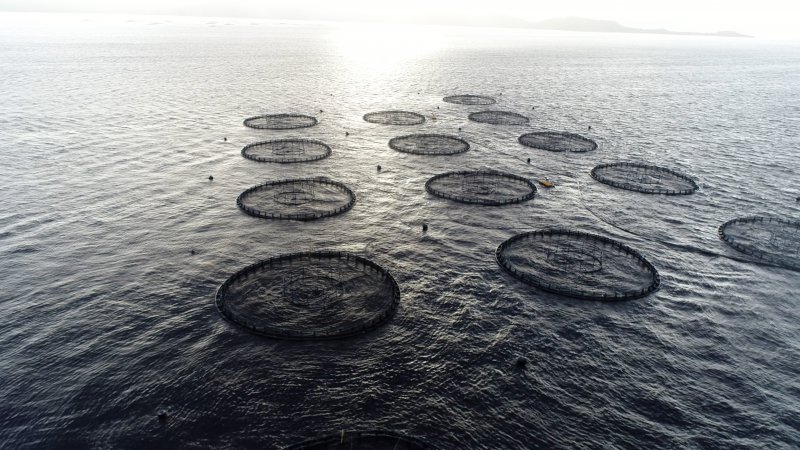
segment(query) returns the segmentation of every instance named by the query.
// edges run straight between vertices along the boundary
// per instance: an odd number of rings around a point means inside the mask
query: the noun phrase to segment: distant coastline
[[[665,29],[647,29],[628,27],[624,26],[617,22],[609,20],[599,20],[576,17],[565,17],[563,18],[557,18],[531,23],[528,28],[544,30],[578,31],[581,32],[608,32],[642,34],[682,35],[701,36],[732,37],[743,38],[754,38],[752,36],[732,31],[721,31],[713,33],[693,32],[685,32],[673,31]]]
[[[137,12],[98,12],[87,9],[71,11],[65,10],[47,10],[26,7],[22,8],[0,9],[0,13],[61,14],[78,14],[123,15],[170,17],[203,17],[223,20],[228,18],[245,19],[263,19],[275,21],[317,22],[326,23],[369,23],[411,25],[506,28],[584,32],[672,35],[751,38],[755,37],[734,31],[702,32],[674,31],[662,28],[652,29],[638,28],[625,26],[616,21],[593,19],[573,16],[549,19],[535,22],[502,14],[491,14],[479,16],[429,14],[425,16],[411,17],[376,17],[368,15],[338,14],[327,14],[311,11],[289,11],[276,15],[264,15],[226,14],[222,11],[211,11],[195,14],[182,14],[176,11],[158,14],[148,14]]]

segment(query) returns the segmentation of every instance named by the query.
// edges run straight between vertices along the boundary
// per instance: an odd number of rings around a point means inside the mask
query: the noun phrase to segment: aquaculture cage
[[[393,138],[389,141],[389,147],[400,152],[424,155],[449,155],[461,153],[468,151],[470,147],[469,143],[463,139],[455,136],[440,134],[410,134],[412,135],[401,136]]]
[[[615,301],[641,298],[655,291],[660,286],[660,277],[655,267],[638,252],[618,241],[597,235],[564,229],[552,228],[519,234],[502,243],[496,250],[496,260],[500,266],[517,279],[542,290],[575,298],[602,301]]]
[[[255,217],[274,219],[308,221],[332,216],[343,213],[351,209],[355,203],[356,197],[352,190],[342,183],[324,178],[308,178],[271,181],[250,188],[240,194],[237,199],[237,206],[246,213]]]
[[[390,431],[376,430],[374,431],[342,431],[337,434],[314,439],[295,444],[284,448],[284,450],[342,450],[346,449],[361,450],[433,450],[433,447],[414,437],[406,436]]]
[[[456,95],[444,97],[443,101],[450,103],[462,105],[491,105],[496,103],[496,100],[492,97],[488,96],[467,94],[461,95]]]
[[[270,338],[294,340],[320,340],[344,338],[361,334],[383,325],[394,315],[400,300],[400,292],[397,283],[388,271],[370,260],[347,252],[320,251],[286,254],[267,259],[248,266],[231,275],[217,290],[215,304],[223,317],[250,332]]]
[[[265,141],[249,144],[242,149],[242,155],[246,158],[260,162],[285,163],[293,163],[314,161],[326,158],[331,155],[331,148],[326,144],[320,141],[308,139],[282,139],[276,140]]]
[[[464,203],[498,206],[523,202],[533,198],[537,191],[536,186],[530,180],[517,175],[491,170],[476,170],[474,171],[461,171],[449,172],[436,175],[428,180],[425,185],[426,191],[433,195]]]
[[[596,142],[583,136],[576,134],[564,132],[557,132],[545,131],[543,132],[535,132],[524,134],[518,138],[519,143],[528,147],[557,152],[587,152],[595,150],[598,147]]]
[[[364,120],[371,123],[389,125],[417,125],[425,122],[425,117],[422,115],[414,112],[394,110],[390,110],[388,111],[382,111],[366,113],[363,117]]]
[[[315,117],[299,114],[268,114],[249,117],[244,120],[244,125],[248,127],[257,129],[278,130],[296,129],[301,128],[312,127],[318,123]]]
[[[691,194],[699,188],[695,181],[688,176],[667,168],[640,163],[620,162],[621,163],[602,164],[592,168],[591,175],[594,179],[600,182],[617,188],[651,194],[678,195],[686,195]]]
[[[474,112],[469,114],[468,118],[473,121],[483,123],[497,125],[524,125],[529,123],[529,118],[520,114],[508,111],[483,111],[479,112]]]
[[[720,226],[718,232],[720,238],[735,249],[762,262],[793,269],[800,270],[800,222],[771,217],[754,216],[733,219]]]

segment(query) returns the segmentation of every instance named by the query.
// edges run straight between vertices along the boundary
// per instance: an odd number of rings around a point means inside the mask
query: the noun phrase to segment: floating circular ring
[[[470,146],[468,142],[455,136],[440,134],[413,134],[392,138],[389,142],[389,147],[400,152],[423,155],[451,155],[465,152],[469,150]]]
[[[554,228],[518,234],[499,245],[495,253],[498,264],[511,275],[524,282],[545,291],[580,299],[607,301],[617,301],[645,297],[660,287],[660,277],[656,268],[638,252],[615,240],[593,234]]]
[[[318,123],[316,118],[311,116],[299,114],[266,114],[245,118],[244,125],[248,127],[257,129],[280,130],[294,129],[312,127]]]
[[[800,270],[800,222],[770,217],[753,216],[733,219],[720,226],[718,232],[720,238],[735,249],[750,256],[766,263],[791,269]]]
[[[488,111],[474,112],[469,114],[468,118],[472,121],[496,125],[524,125],[529,123],[529,118],[520,114],[508,111],[497,111],[492,110]]]
[[[337,434],[309,440],[283,448],[286,450],[329,450],[343,448],[358,450],[434,450],[431,446],[416,438],[384,430],[374,431],[343,431]]]
[[[496,103],[496,100],[492,97],[480,95],[465,94],[463,95],[457,95],[444,97],[443,100],[445,102],[462,105],[491,105]]]
[[[364,115],[363,120],[372,123],[388,125],[416,125],[424,123],[426,119],[423,115],[414,112],[394,110],[371,112]]]
[[[237,199],[237,206],[246,213],[255,217],[275,219],[308,221],[332,216],[343,213],[352,208],[356,201],[356,197],[352,190],[342,183],[322,178],[308,178],[271,181],[250,188],[240,194]]]
[[[370,260],[350,253],[322,251],[285,254],[255,263],[234,273],[217,289],[214,302],[223,317],[253,333],[271,338],[294,340],[319,340],[344,338],[361,334],[383,325],[394,315],[400,300],[399,286],[389,272]]]
[[[535,196],[537,189],[533,182],[521,176],[492,170],[479,170],[475,171],[463,171],[449,172],[436,175],[428,180],[425,185],[426,191],[433,195],[464,203],[488,205],[493,206],[520,203],[531,199]]]
[[[598,147],[596,142],[583,136],[576,134],[564,132],[555,132],[546,131],[542,132],[534,132],[525,134],[517,138],[520,144],[530,147],[549,151],[560,152],[586,152],[595,150]]]
[[[242,149],[242,155],[246,158],[260,162],[285,163],[293,163],[314,161],[326,158],[331,155],[331,148],[326,144],[320,141],[308,139],[282,139],[278,140],[263,141],[249,144]]]
[[[695,181],[688,176],[667,168],[639,163],[622,162],[620,163],[602,164],[592,168],[591,175],[597,181],[617,188],[651,194],[678,195],[690,195],[700,188]]]

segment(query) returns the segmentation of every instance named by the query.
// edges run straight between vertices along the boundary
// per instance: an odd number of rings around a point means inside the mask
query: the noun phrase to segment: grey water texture
[[[800,49],[794,44],[698,37],[601,35],[542,31],[453,28],[384,30],[381,37],[329,25],[217,19],[173,22],[138,18],[111,26],[95,23],[42,27],[3,18],[0,45],[0,448],[278,448],[345,430],[389,429],[443,449],[598,448],[797,448],[800,438],[800,272],[756,263],[718,239],[717,227],[738,216],[767,215],[797,220],[800,210]],[[368,258],[391,273],[402,292],[398,310],[388,323],[361,336],[334,341],[290,342],[256,336],[222,318],[213,304],[217,287],[238,269],[278,254],[316,250],[345,251]],[[493,259],[497,246],[517,233],[556,226],[606,236],[637,250],[660,271],[661,289],[643,299],[615,303],[583,301],[540,291],[512,278]],[[356,193],[355,206],[341,215],[306,222],[253,218],[236,207],[238,194],[268,180],[317,177],[340,181]],[[495,207],[458,203],[426,193],[425,182],[438,173],[466,170],[496,170],[557,183],[526,202]],[[630,160],[671,168],[696,179],[700,189],[691,195],[668,197],[620,190],[590,178],[594,165]],[[307,163],[261,163],[241,157],[242,147],[253,142],[297,138],[320,140],[332,148],[330,157]],[[470,142],[469,151],[443,157],[392,151],[389,139],[413,133],[451,134]],[[579,133],[599,143],[594,152],[557,153],[522,146],[517,137],[534,130]],[[282,131],[245,128],[243,118],[278,113],[307,114],[319,120],[314,127]],[[389,110],[413,111],[427,117],[420,125],[382,125],[363,121],[364,113]],[[530,117],[527,125],[492,125],[468,120],[468,113],[492,108]],[[443,102],[443,97],[460,94],[488,95],[498,100],[491,107]]]

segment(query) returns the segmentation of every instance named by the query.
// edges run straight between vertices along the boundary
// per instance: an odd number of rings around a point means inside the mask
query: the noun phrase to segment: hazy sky
[[[761,37],[800,38],[800,28],[797,23],[800,0],[730,0],[726,1],[710,0],[452,0],[394,0],[390,1],[366,0],[194,0],[0,0],[0,10],[13,11],[35,11],[133,13],[171,15],[225,16],[300,19],[326,19],[383,20],[398,18],[413,20],[425,17],[445,17],[454,15],[464,17],[508,16],[532,21],[565,16],[577,16],[596,19],[611,19],[628,26],[650,28],[666,28],[677,31],[693,31],[710,32],[724,30],[732,30]]]

